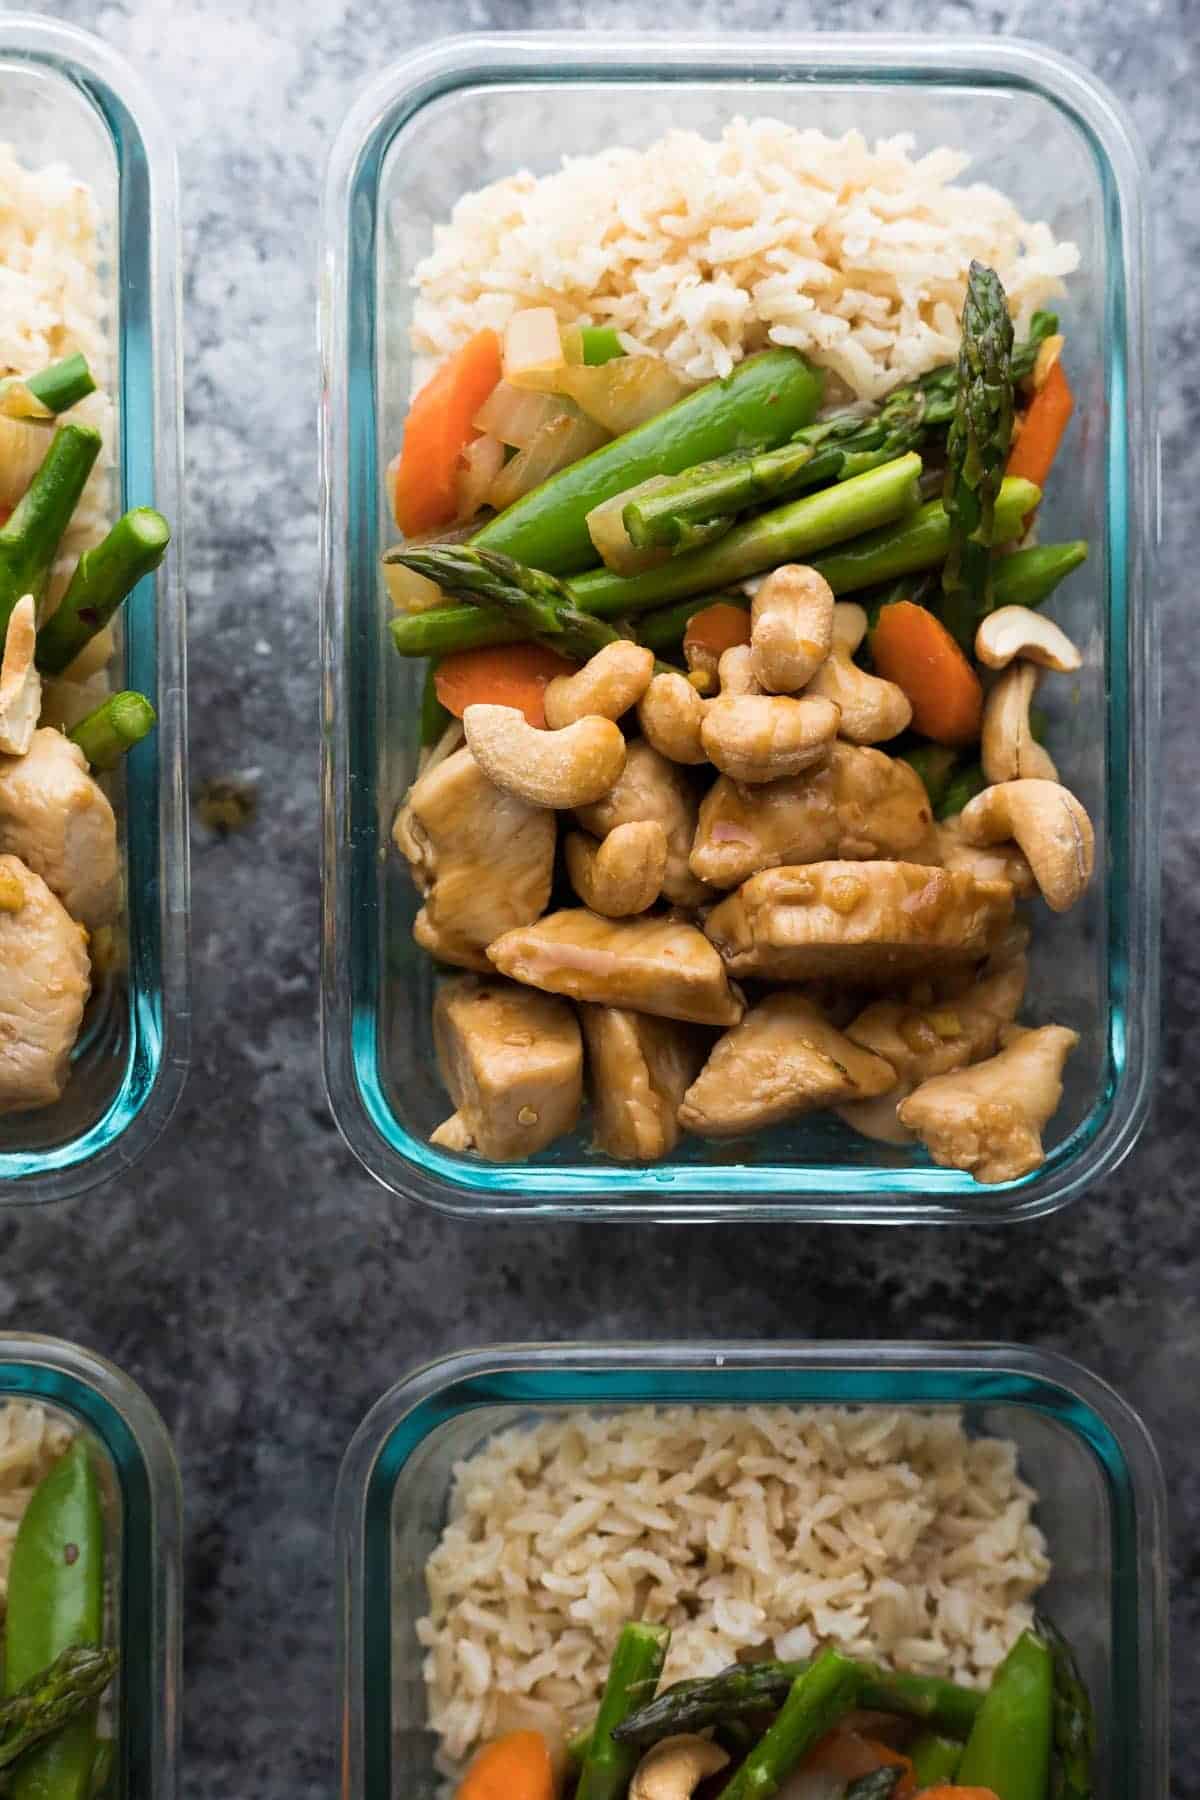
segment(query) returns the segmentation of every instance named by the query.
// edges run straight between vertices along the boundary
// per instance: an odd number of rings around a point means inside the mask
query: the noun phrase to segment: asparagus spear
[[[1049,1800],[1092,1800],[1093,1790],[1092,1772],[1096,1745],[1095,1717],[1090,1697],[1070,1645],[1058,1628],[1044,1614],[1036,1618],[1037,1630],[1051,1651],[1054,1678],[1053,1723]]]
[[[720,1800],[768,1800],[821,1737],[856,1703],[860,1685],[859,1666],[835,1652],[827,1651],[793,1682],[775,1721],[740,1765],[721,1793]]]
[[[100,1695],[109,1684],[120,1660],[115,1651],[81,1647],[68,1648],[51,1664],[0,1705],[0,1771],[9,1768],[37,1744],[56,1733]]]
[[[1013,332],[1004,289],[995,271],[972,261],[963,313],[955,410],[948,437],[944,501],[952,532],[943,580],[944,600],[943,619],[963,649],[970,652],[978,619],[991,608],[993,583],[991,550],[994,513],[1011,445],[1014,407],[1012,363]]]
[[[67,410],[95,391],[95,383],[85,358],[77,353],[54,363],[28,377],[13,376],[0,381],[0,412],[9,417],[28,419],[47,419]]]
[[[437,545],[393,553],[393,561],[438,584],[446,592],[462,596],[499,614],[503,620],[519,628],[519,638],[537,642],[582,663],[621,635],[615,629],[576,607],[569,588],[555,576],[530,568],[501,553],[456,545]],[[402,620],[393,621],[393,633]]]
[[[56,613],[39,630],[36,649],[37,666],[45,674],[61,674],[112,617],[138,582],[161,564],[170,540],[170,528],[164,516],[150,508],[138,508],[124,513],[101,542],[82,555]]]
[[[773,450],[750,450],[702,464],[660,484],[657,489],[630,501],[621,514],[628,535],[637,548],[678,547],[687,528],[766,502],[778,502],[808,488],[848,478],[921,446],[950,425],[956,411],[957,369],[947,364],[890,393],[875,416],[864,419],[858,412],[846,411],[800,429],[789,443]],[[1034,316],[1029,337],[1012,352],[1013,380],[1032,371],[1041,343],[1058,328],[1054,314],[1040,313]]]
[[[67,423],[54,433],[41,466],[6,524],[0,530],[0,642],[5,635],[12,609],[27,593],[41,600],[61,541],[102,444],[99,432],[88,426]]]
[[[131,748],[147,736],[157,722],[156,710],[143,694],[132,691],[124,691],[112,696],[77,724],[69,734],[70,740],[81,749],[94,770],[102,772],[112,769]]]
[[[614,1729],[640,1701],[653,1694],[663,1667],[670,1636],[668,1627],[635,1621],[623,1627],[613,1655],[598,1715],[584,1759],[576,1792],[576,1800],[616,1800],[625,1793],[638,1760],[637,1750],[614,1739]]]

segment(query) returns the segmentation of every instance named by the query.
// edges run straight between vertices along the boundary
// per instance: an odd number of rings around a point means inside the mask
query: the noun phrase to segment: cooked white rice
[[[98,427],[105,444],[65,538],[52,586],[53,598],[81,553],[103,535],[109,521],[112,450],[114,438],[109,341],[106,331],[100,267],[99,219],[92,190],[60,164],[30,170],[21,163],[11,145],[0,143],[0,375],[31,374],[52,361],[79,351],[88,359],[98,390],[71,412],[71,417]]]
[[[520,307],[551,305],[563,322],[612,324],[629,348],[661,354],[684,378],[699,381],[726,375],[745,354],[772,344],[795,347],[842,378],[854,395],[868,400],[956,355],[969,261],[975,257],[997,269],[1019,326],[1062,291],[1062,279],[1079,265],[1076,246],[1057,242],[1048,224],[1025,222],[1010,201],[990,187],[955,185],[971,159],[944,146],[918,156],[907,134],[870,144],[855,130],[838,139],[767,118],[732,120],[717,142],[677,129],[641,152],[621,147],[565,161],[560,172],[537,179],[524,171],[465,196],[434,234],[435,250],[418,266],[412,340],[421,373],[481,327],[501,328]]]
[[[1045,1543],[1030,1514],[1037,1496],[1018,1476],[1016,1447],[1009,1441],[968,1435],[955,1411],[646,1408],[606,1416],[580,1415],[503,1431],[455,1470],[449,1521],[426,1567],[430,1614],[416,1626],[425,1655],[430,1724],[440,1738],[442,1768],[449,1773],[480,1742],[548,1706],[573,1730],[594,1712],[618,1629],[632,1617],[666,1621],[673,1633],[664,1680],[716,1672],[750,1647],[770,1646],[781,1658],[805,1658],[821,1643],[981,1685],[1031,1618],[1029,1601],[1050,1574]]]
[[[4,1615],[9,1565],[19,1523],[34,1490],[70,1444],[72,1430],[61,1418],[47,1412],[41,1405],[19,1401],[0,1403],[0,1619]]]

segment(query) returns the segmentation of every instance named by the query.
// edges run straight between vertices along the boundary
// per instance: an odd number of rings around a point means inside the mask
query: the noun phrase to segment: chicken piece
[[[595,838],[604,839],[614,828],[627,823],[651,821],[660,823],[667,838],[667,859],[662,891],[671,903],[694,909],[714,896],[689,870],[688,862],[696,826],[697,800],[686,771],[654,750],[650,744],[639,739],[628,746],[624,771],[613,788],[599,801],[575,811],[581,826]]]
[[[911,766],[874,749],[836,742],[828,767],[763,786],[743,787],[721,776],[702,802],[689,866],[698,878],[722,889],[738,885],[764,868],[831,859],[873,860],[898,858],[927,864],[940,862],[927,791]]]
[[[587,1051],[596,1149],[620,1161],[646,1163],[659,1160],[673,1151],[680,1134],[676,1115],[686,1090],[705,1060],[707,1045],[703,1033],[690,1025],[614,1007],[584,1004],[579,1011]]]
[[[573,998],[716,1027],[738,1023],[745,1008],[740,994],[729,983],[717,952],[697,927],[658,916],[611,920],[581,908],[550,913],[530,926],[508,932],[489,947],[489,958],[500,971],[516,981]]]
[[[792,991],[770,994],[718,1042],[703,1069],[683,1099],[678,1118],[685,1128],[705,1137],[740,1136],[846,1100],[871,1098],[894,1088],[897,1074],[885,1060],[859,1047],[831,1025],[808,999]]]
[[[1023,955],[996,973],[982,977],[955,1000],[918,1008],[887,1000],[871,1004],[846,1028],[849,1039],[891,1062],[899,1078],[914,1087],[936,1075],[959,1069],[995,1053],[1002,1029],[1013,1022],[1024,996],[1028,970]]]
[[[983,880],[1007,880],[1012,886],[1017,899],[1031,898],[1037,891],[1037,885],[1027,858],[1015,843],[1009,842],[986,847],[973,846],[967,842],[961,830],[959,813],[935,825],[941,863],[946,868],[964,871]]]
[[[703,930],[717,946],[730,973],[778,981],[801,981],[836,975],[848,981],[882,983],[912,974],[984,959],[1012,916],[1013,898],[1009,884],[980,882],[970,876],[906,862],[828,861],[801,866],[791,865],[758,873],[708,914]]]
[[[79,1033],[91,982],[85,931],[73,920],[45,882],[13,854],[0,855],[0,1112],[9,1113],[46,1107],[59,1101],[67,1078],[70,1055]]]
[[[503,932],[536,920],[548,903],[553,875],[556,840],[555,813],[500,791],[483,774],[469,749],[463,748],[430,765],[409,792],[396,817],[392,837],[409,864],[425,903],[413,936],[444,961],[486,970],[485,947]]]
[[[535,1154],[576,1126],[582,1098],[582,1041],[572,1007],[559,1000],[491,977],[481,980],[469,975],[452,978],[441,986],[435,999],[433,1021],[435,1045],[442,1076],[457,1111],[431,1135],[431,1142],[445,1148],[474,1151],[487,1161],[516,1162]]]
[[[52,727],[36,730],[25,757],[0,757],[0,851],[16,855],[51,888],[73,919],[92,931],[116,919],[120,889],[116,822],[110,802],[91,774],[82,750]]]
[[[899,1107],[899,1122],[918,1134],[938,1165],[969,1171],[979,1183],[991,1184],[1020,1179],[1040,1166],[1044,1160],[1041,1133],[1062,1100],[1062,1067],[1079,1040],[1077,1033],[1064,1027],[1048,1026],[1032,1031],[1010,1026],[1003,1034],[1004,1047],[994,1056],[969,1068],[934,1077],[917,1088]]]

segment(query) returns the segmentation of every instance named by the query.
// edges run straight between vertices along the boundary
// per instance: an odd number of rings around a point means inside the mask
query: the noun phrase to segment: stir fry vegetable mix
[[[828,1649],[806,1663],[752,1662],[656,1691],[670,1637],[665,1627],[630,1623],[620,1633],[594,1727],[569,1742],[565,1777],[556,1786],[549,1747],[538,1732],[513,1732],[482,1749],[458,1787],[458,1800],[547,1800],[556,1793],[589,1800],[687,1800],[697,1790],[721,1800],[871,1800],[871,1796],[944,1796],[946,1800],[1091,1800],[1094,1724],[1091,1704],[1068,1644],[1048,1620],[1019,1637],[984,1694],[944,1679],[883,1670]]]
[[[1012,928],[1013,902],[1038,893],[1058,912],[1079,900],[1092,874],[1093,834],[1084,808],[1058,781],[1034,693],[1044,673],[1077,671],[1079,651],[1039,609],[1088,553],[1086,543],[1023,544],[1072,410],[1056,317],[1041,312],[1018,343],[998,276],[972,264],[958,360],[894,391],[879,407],[821,410],[822,378],[796,351],[767,350],[690,394],[658,360],[560,327],[548,307],[516,313],[504,337],[482,332],[418,396],[392,478],[399,521],[423,532],[384,554],[397,652],[431,659],[422,737],[428,759],[395,824],[424,899],[416,939],[442,963],[542,991],[537,1020],[511,995],[462,981],[439,997],[435,1037],[456,1111],[433,1141],[504,1160],[543,1148],[550,1118],[573,1123],[583,1080],[579,1028],[566,1001],[581,1004],[599,1147],[631,1161],[668,1154],[681,1130],[731,1137],[827,1105],[866,1135],[925,1144],[935,1159],[989,1182],[1015,1179],[1037,1167],[1074,1033],[1014,1027],[1024,983],[1024,939]],[[506,1029],[548,1034],[539,1081],[502,1052],[488,1009],[504,1009]],[[555,864],[554,814],[575,814],[564,843],[569,899]],[[750,1006],[728,977],[784,985]],[[621,1108],[652,1114],[649,1129],[621,1129]],[[679,1028],[725,1026],[715,1047]],[[636,1087],[605,1106],[605,1081]]]
[[[15,1800],[91,1800],[105,1791],[95,1776],[111,1762],[111,1743],[98,1735],[98,1702],[117,1672],[117,1653],[103,1649],[105,1526],[95,1471],[86,1442],[78,1437],[34,1492],[20,1522],[11,1561],[3,1636],[3,1697],[0,1701],[0,1787]]]
[[[121,901],[117,826],[111,803],[94,777],[112,769],[157,723],[154,708],[144,695],[125,691],[97,701],[113,646],[107,629],[138,582],[161,564],[171,538],[167,521],[150,507],[130,510],[92,547],[85,550],[64,585],[59,563],[63,541],[103,444],[98,431],[61,416],[94,390],[86,359],[75,354],[42,371],[0,380],[0,477],[14,503],[0,527],[0,988],[7,1018],[17,1021],[0,1058],[0,1112],[15,1112],[55,1103],[62,1091],[90,987],[92,936],[114,924]]]

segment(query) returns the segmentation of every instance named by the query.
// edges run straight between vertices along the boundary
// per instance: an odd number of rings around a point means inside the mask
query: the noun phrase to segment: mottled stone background
[[[334,1791],[336,1723],[330,1511],[339,1458],[370,1401],[414,1363],[439,1350],[493,1339],[731,1334],[1018,1338],[1075,1355],[1112,1380],[1148,1419],[1166,1461],[1171,1507],[1177,1800],[1200,1800],[1196,1658],[1200,1645],[1200,1306],[1194,1190],[1199,1147],[1195,1076],[1185,1060],[1200,976],[1194,565],[1200,400],[1199,12],[1193,0],[1021,0],[1009,7],[968,0],[782,6],[769,0],[661,0],[655,5],[487,0],[60,0],[54,11],[116,44],[154,82],[179,140],[185,263],[192,778],[253,770],[262,805],[250,832],[224,840],[194,827],[195,1054],[191,1083],[168,1135],[126,1180],[69,1207],[0,1221],[0,1319],[70,1336],[115,1358],[150,1390],[176,1436],[187,1495],[185,1792],[199,1800],[316,1800]],[[313,327],[318,194],[328,145],[352,97],[368,75],[413,44],[453,31],[495,26],[835,28],[1022,34],[1073,54],[1116,89],[1146,138],[1153,173],[1167,534],[1157,590],[1166,640],[1165,1060],[1154,1117],[1120,1176],[1061,1218],[1021,1231],[466,1229],[391,1201],[359,1171],[333,1129],[321,1089],[316,1011],[318,937],[316,375]]]

